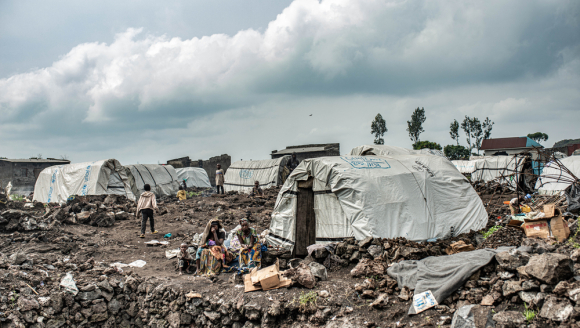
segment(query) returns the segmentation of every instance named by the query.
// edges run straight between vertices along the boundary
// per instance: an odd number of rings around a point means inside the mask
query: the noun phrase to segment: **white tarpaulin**
[[[207,172],[202,168],[194,167],[187,167],[183,168],[176,168],[175,171],[176,171],[179,183],[182,184],[185,179],[186,181],[186,186],[189,188],[196,187],[207,188],[211,188],[211,185],[208,176]]]
[[[323,243],[353,236],[359,240],[369,236],[385,238],[405,237],[410,240],[419,241],[435,238],[444,238],[475,230],[480,230],[486,226],[488,216],[480,199],[466,178],[460,174],[450,161],[439,156],[421,155],[399,155],[395,156],[354,156],[326,157],[303,160],[288,178],[278,195],[267,239],[269,243],[292,250],[295,242],[298,183],[312,177],[316,226],[316,243]]]
[[[268,188],[282,184],[284,168],[291,157],[288,155],[275,159],[267,160],[245,161],[239,161],[230,165],[225,175],[224,190],[227,191],[235,190],[241,192],[250,192],[254,185],[254,181],[259,181],[261,188]]]
[[[452,162],[459,172],[463,174],[470,174],[474,172],[475,170],[476,160],[453,160]]]
[[[551,195],[556,194],[568,188],[574,179],[569,173],[563,170],[555,162],[550,162],[545,165],[539,178],[536,183],[536,188],[541,195]],[[580,156],[572,156],[560,159],[559,158],[560,163],[566,167],[572,174],[578,178],[580,178]]]
[[[524,164],[525,158],[524,156],[487,156],[482,158],[472,160],[475,165],[475,169],[471,176],[471,181],[481,181],[488,182],[499,178],[499,182],[507,185],[513,188],[515,188],[518,180]]]
[[[349,155],[356,156],[360,156],[377,155],[382,156],[405,155],[433,155],[442,157],[447,158],[441,150],[429,149],[412,150],[400,147],[395,146],[383,145],[362,145],[352,149]]]
[[[127,174],[131,181],[133,193],[139,197],[144,191],[144,185],[148,183],[151,187],[151,191],[158,196],[172,196],[176,195],[179,188],[179,183],[177,179],[177,174],[172,165],[146,164],[125,165]]]
[[[69,196],[76,195],[80,196],[109,194],[124,195],[131,200],[135,200],[135,196],[132,192],[130,182],[126,174],[123,166],[115,159],[108,159],[99,161],[55,166],[49,167],[43,170],[39,175],[35,185],[33,200],[44,203],[64,203]]]

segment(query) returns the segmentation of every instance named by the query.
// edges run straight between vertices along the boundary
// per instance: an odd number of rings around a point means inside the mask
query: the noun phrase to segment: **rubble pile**
[[[211,279],[191,275],[178,278],[174,260],[165,259],[165,253],[201,233],[210,219],[219,218],[228,233],[236,227],[241,217],[246,217],[259,233],[267,229],[279,188],[266,189],[264,198],[251,198],[233,191],[223,195],[198,190],[184,202],[174,198],[158,199],[159,210],[154,219],[168,230],[146,238],[167,241],[169,246],[147,246],[138,238],[140,219],[135,217],[135,203],[119,196],[78,196],[61,206],[7,201],[0,204],[0,230],[4,237],[0,241],[0,327],[284,327],[296,326],[409,327],[423,326],[430,327],[579,327],[580,312],[580,239],[577,234],[577,219],[568,219],[571,239],[558,243],[554,240],[526,238],[521,229],[507,226],[509,209],[503,202],[512,198],[514,194],[479,194],[491,215],[485,230],[427,242],[415,242],[402,238],[385,239],[369,237],[363,240],[348,238],[333,245],[316,245],[305,259],[295,259],[289,251],[272,248],[262,254],[262,268],[277,262],[284,277],[292,279],[293,287],[244,293],[244,281],[234,274],[222,274]],[[496,248],[510,246],[509,250],[497,252],[490,262],[480,268],[468,280],[458,282],[453,293],[438,304],[416,315],[407,315],[415,296],[414,290],[401,286],[386,271],[401,261],[419,261],[431,257],[444,257],[461,252]],[[113,262],[129,263],[138,259],[148,262],[143,269],[110,267]],[[502,226],[485,238],[482,234],[495,226]],[[69,273],[75,287],[65,283]]]

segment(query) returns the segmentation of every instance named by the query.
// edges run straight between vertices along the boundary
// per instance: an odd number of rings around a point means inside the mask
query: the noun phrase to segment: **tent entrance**
[[[294,250],[294,256],[299,257],[307,256],[307,247],[316,243],[316,225],[314,207],[314,193],[312,187],[313,178],[309,177],[308,181],[300,181],[298,184],[297,207],[296,214],[296,232],[295,234],[296,238]]]

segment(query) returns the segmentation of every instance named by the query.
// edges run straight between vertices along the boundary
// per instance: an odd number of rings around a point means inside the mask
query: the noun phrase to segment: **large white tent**
[[[225,192],[235,190],[241,192],[250,192],[254,185],[254,181],[259,181],[261,188],[268,188],[280,185],[284,182],[285,176],[284,170],[291,156],[287,155],[276,159],[249,161],[239,161],[231,164],[227,170],[224,179],[224,188]]]
[[[564,170],[556,163],[552,161],[546,164],[543,169],[541,174],[536,183],[536,188],[541,195],[551,195],[560,193],[569,187],[575,179],[574,177]],[[571,156],[565,158],[559,159],[559,162],[573,174],[576,178],[580,178],[580,156]]]
[[[144,192],[144,185],[148,183],[151,187],[151,191],[155,193],[158,196],[171,196],[176,195],[179,188],[179,184],[177,174],[173,166],[169,165],[147,164],[134,164],[125,166],[131,185],[133,193],[138,197]]]
[[[182,184],[184,180],[187,188],[191,188],[195,187],[206,188],[211,188],[211,186],[207,172],[203,168],[195,167],[187,167],[183,168],[176,168],[175,171],[176,171],[179,183]]]
[[[358,146],[352,149],[349,155],[356,156],[376,155],[383,156],[406,155],[433,155],[442,157],[447,158],[441,150],[427,149],[413,150],[395,146],[383,145],[361,145],[363,146]]]
[[[123,195],[132,200],[135,200],[135,196],[131,189],[130,181],[123,166],[116,159],[108,159],[92,162],[81,163],[62,165],[49,167],[43,170],[39,175],[35,185],[33,200],[44,203],[62,203],[66,202],[67,198],[73,195],[83,196],[88,195],[99,195],[108,194]]]
[[[423,155],[397,155],[393,156],[354,156],[326,157],[303,160],[288,178],[278,195],[267,239],[270,244],[290,249],[309,246],[298,245],[297,238],[304,240],[303,235],[314,233],[310,231],[297,233],[297,227],[315,226],[315,239],[305,243],[324,243],[341,240],[347,237],[354,237],[359,240],[368,236],[388,238],[405,237],[410,240],[417,241],[454,236],[472,230],[480,230],[486,226],[488,216],[481,200],[466,178],[460,174],[450,161],[439,156]],[[300,213],[305,211],[308,203],[298,204],[302,194],[308,194],[312,189],[315,225],[308,222],[304,223]]]

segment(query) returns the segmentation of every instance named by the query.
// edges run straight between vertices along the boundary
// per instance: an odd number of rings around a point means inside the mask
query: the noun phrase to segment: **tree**
[[[548,136],[547,134],[540,132],[535,132],[537,133],[532,133],[527,135],[529,138],[537,142],[546,141],[547,141],[549,137]]]
[[[492,129],[494,124],[487,116],[485,120],[482,125],[482,126],[484,133],[483,139],[485,140],[490,138]]]
[[[477,148],[479,154],[479,149],[481,142],[483,138],[483,132],[481,123],[478,118],[471,118],[466,116],[462,123],[461,127],[466,134],[466,138],[469,148],[470,153],[473,148]]]
[[[381,113],[377,114],[374,120],[371,125],[371,132],[375,137],[374,144],[378,144],[380,145],[384,144],[384,140],[383,138],[384,134],[388,131],[385,120],[383,119]]]
[[[413,149],[418,150],[426,148],[431,149],[442,150],[442,149],[441,145],[435,142],[425,141],[419,141],[413,144]]]
[[[426,119],[425,112],[424,108],[416,108],[413,113],[411,117],[411,121],[407,121],[408,126],[407,130],[409,134],[411,140],[415,143],[420,140],[419,139],[420,134],[425,131],[422,126]]]
[[[448,145],[444,147],[444,152],[446,157],[451,160],[454,160],[469,159],[470,153],[468,149],[466,147],[458,145],[459,146],[452,145]]]
[[[457,120],[454,120],[450,125],[450,135],[452,139],[456,141],[458,146],[459,146],[459,124]]]

